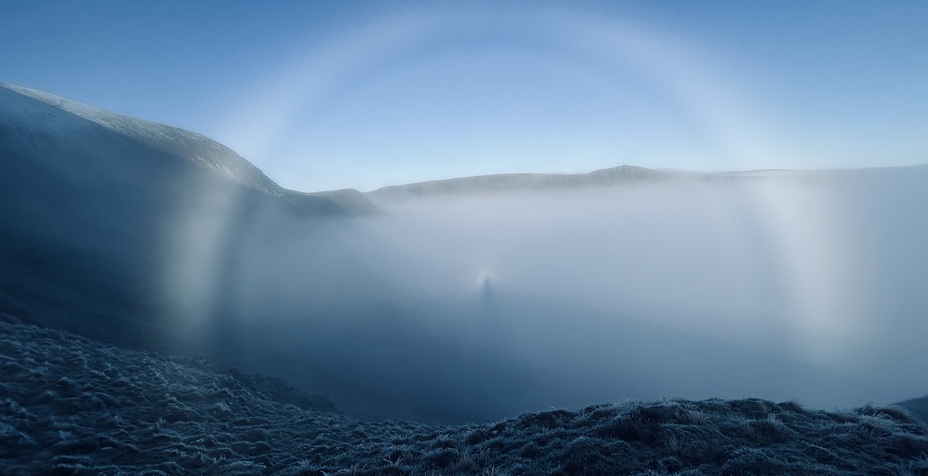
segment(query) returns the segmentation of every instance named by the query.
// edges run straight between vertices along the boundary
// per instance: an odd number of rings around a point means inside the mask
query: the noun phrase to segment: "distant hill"
[[[672,180],[685,180],[704,183],[726,183],[776,179],[793,179],[819,181],[835,181],[860,179],[865,181],[880,180],[887,178],[926,173],[928,165],[854,169],[793,170],[789,169],[766,169],[739,171],[696,172],[680,170],[658,170],[628,164],[587,173],[565,174],[520,173],[485,175],[446,179],[383,187],[365,194],[375,200],[402,200],[413,198],[480,195],[519,192],[551,192],[577,190],[589,190],[657,183]]]
[[[389,186],[367,193],[374,198],[401,198],[405,196],[416,196],[524,191],[539,191],[565,189],[573,189],[594,186],[604,186],[664,180],[682,173],[659,171],[636,166],[625,165],[617,167],[599,170],[583,174],[537,174],[527,173],[487,175],[431,181],[395,186]]]

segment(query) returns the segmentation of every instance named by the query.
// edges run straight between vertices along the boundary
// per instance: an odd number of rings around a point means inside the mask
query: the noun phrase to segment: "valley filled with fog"
[[[364,415],[408,417],[446,421],[494,419],[552,407],[577,407],[595,402],[678,397],[691,399],[757,397],[798,402],[820,408],[890,403],[924,392],[919,363],[928,299],[922,293],[928,221],[922,208],[928,171],[924,167],[820,172],[682,173],[625,167],[612,169],[619,179],[599,184],[588,176],[541,176],[577,179],[567,184],[557,182],[492,184],[503,176],[441,181],[426,187],[394,187],[367,194],[382,212],[324,224],[264,217],[259,226],[236,227],[232,253],[217,255],[223,232],[203,233],[201,221],[172,248],[176,256],[165,272],[166,297],[187,350],[219,356],[226,364],[278,376],[310,390],[331,395],[344,409]]]
[[[0,474],[543,475],[928,474],[928,134],[928,34],[928,2],[763,4],[747,2],[124,2],[15,2],[0,19]]]
[[[396,473],[519,474],[789,473],[856,474],[924,470],[926,449],[923,356],[928,216],[927,166],[821,171],[687,172],[622,166],[580,174],[514,174],[477,176],[391,186],[365,193],[350,189],[308,193],[286,190],[234,151],[200,134],[100,110],[36,90],[0,83],[0,326],[0,466],[14,475],[53,471],[266,474]]]
[[[574,408],[605,401],[758,397],[825,408],[892,403],[924,394],[921,348],[925,340],[928,222],[928,170],[925,166],[825,171],[685,172],[623,166],[576,175],[518,174],[468,177],[387,187],[363,194],[355,190],[303,193],[284,189],[232,150],[196,133],[98,110],[38,91],[7,85],[0,89],[5,172],[0,178],[0,259],[0,311],[112,345],[210,359],[226,367],[282,378],[305,391],[329,395],[341,410],[358,415],[443,422],[486,421],[554,407]]]

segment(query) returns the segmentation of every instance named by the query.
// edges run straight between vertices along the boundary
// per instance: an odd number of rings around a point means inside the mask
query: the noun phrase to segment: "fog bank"
[[[311,391],[328,393],[347,410],[368,414],[445,420],[492,419],[533,410],[630,399],[759,397],[831,408],[898,401],[927,391],[919,369],[928,300],[921,291],[927,282],[928,219],[922,205],[928,201],[926,168],[834,172],[674,175],[664,180],[608,186],[540,189],[526,192],[436,193],[375,198],[385,214],[324,226],[268,217],[264,225],[235,231],[234,250],[217,273],[215,263],[175,262],[166,274],[168,283],[201,273],[213,292],[205,293],[188,280],[185,295],[209,301],[179,313],[190,350],[213,353],[234,365],[283,377]],[[188,250],[198,244],[189,236],[175,247]]]

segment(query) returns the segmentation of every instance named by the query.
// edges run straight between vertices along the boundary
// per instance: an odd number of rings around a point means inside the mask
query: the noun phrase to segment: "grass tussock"
[[[4,474],[149,474],[410,475],[468,474],[481,475],[583,474],[680,475],[855,474],[928,475],[928,430],[903,409],[866,407],[848,412],[811,411],[793,402],[776,403],[760,399],[685,401],[593,405],[578,411],[557,410],[528,414],[496,423],[441,427],[408,421],[370,421],[340,415],[326,398],[296,391],[279,380],[219,370],[202,360],[165,358],[147,353],[125,351],[4,316],[0,321],[0,471]]]

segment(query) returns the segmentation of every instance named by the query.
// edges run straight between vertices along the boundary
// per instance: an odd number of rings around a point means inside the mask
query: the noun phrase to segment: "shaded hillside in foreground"
[[[5,474],[286,474],[643,474],[928,474],[928,430],[899,410],[866,408],[844,413],[805,410],[795,403],[775,403],[755,399],[743,400],[671,401],[590,406],[579,411],[553,411],[526,415],[492,424],[456,426],[431,426],[409,422],[367,421],[332,413],[327,399],[294,391],[277,381],[216,370],[203,361],[168,359],[149,353],[125,351],[54,330],[28,325],[6,314],[0,321],[0,469]]]

